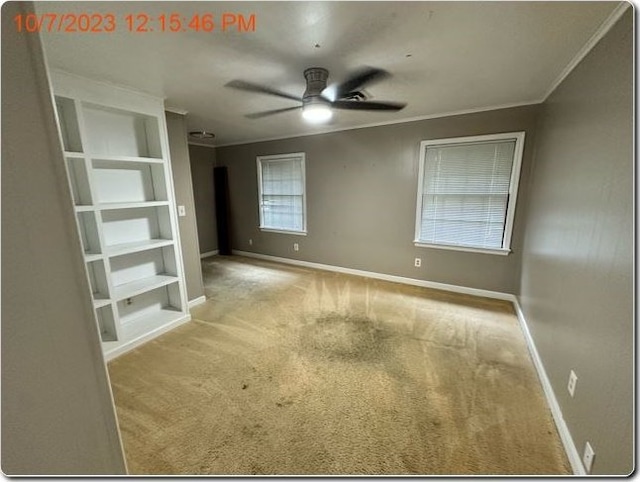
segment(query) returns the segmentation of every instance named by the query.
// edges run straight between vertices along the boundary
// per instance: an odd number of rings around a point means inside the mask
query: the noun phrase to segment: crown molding
[[[630,6],[629,2],[624,1],[619,3],[611,13],[599,26],[589,39],[553,82],[542,99],[543,103],[551,95],[564,80],[577,66],[583,59],[608,32]]]
[[[189,111],[176,107],[169,106],[165,105],[164,109],[169,112],[181,115],[187,115]]]
[[[220,144],[214,147],[226,147],[272,141],[304,137],[308,137],[330,133],[360,129],[377,127],[414,122],[425,120],[485,112],[504,109],[534,105],[540,104],[542,100],[528,101],[488,106],[450,112],[418,116],[388,121],[345,127],[333,128],[325,129],[311,133],[292,134],[274,137]]]
[[[188,141],[188,145],[192,145],[204,147],[213,148],[219,147],[220,146],[209,144],[201,143],[190,141]]]

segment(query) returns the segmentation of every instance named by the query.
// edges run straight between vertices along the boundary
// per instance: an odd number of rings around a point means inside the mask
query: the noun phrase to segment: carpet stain
[[[352,362],[371,362],[380,359],[386,355],[385,344],[385,335],[376,325],[374,321],[364,316],[351,314],[329,313],[320,316],[305,324],[300,328],[299,353],[303,356],[316,356],[330,360],[335,359]]]
[[[110,362],[108,366],[129,471],[133,474],[202,475],[566,475],[571,473],[513,309],[510,303],[237,257],[218,256],[202,261],[208,301],[192,310],[192,321]]]

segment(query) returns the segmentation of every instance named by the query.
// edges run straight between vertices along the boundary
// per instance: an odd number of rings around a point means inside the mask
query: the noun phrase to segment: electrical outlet
[[[589,442],[587,441],[585,445],[583,456],[583,464],[586,472],[589,473],[591,472],[593,461],[595,456],[595,452]]]
[[[253,245],[253,241],[250,237],[249,241],[249,245],[252,246]]]
[[[298,243],[294,243],[293,246],[294,251],[299,251],[299,245]]]
[[[569,380],[567,388],[569,393],[571,397],[574,397],[575,390],[578,379],[578,378],[574,371],[572,369],[570,372]]]
[[[186,216],[186,211],[185,206],[181,205],[179,205],[178,208],[178,215],[181,217]]]
[[[414,262],[414,266],[417,267],[421,267],[421,258],[415,258]]]

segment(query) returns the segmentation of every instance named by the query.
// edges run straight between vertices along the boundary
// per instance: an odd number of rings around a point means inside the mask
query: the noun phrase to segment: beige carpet
[[[510,303],[235,257],[212,257],[203,262],[208,302],[192,310],[193,321],[109,363],[109,369],[130,473],[138,474],[569,474],[569,468],[513,310]]]

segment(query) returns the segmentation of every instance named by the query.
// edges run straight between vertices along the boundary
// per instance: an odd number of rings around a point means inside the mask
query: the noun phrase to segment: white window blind
[[[495,250],[508,250],[509,246],[522,147],[524,133],[509,134],[422,142],[421,169],[422,177],[420,182],[416,228],[416,243],[422,244]]]
[[[265,229],[306,233],[305,212],[305,192],[304,153],[275,156],[266,156],[258,157],[259,188],[260,206],[260,228]]]

